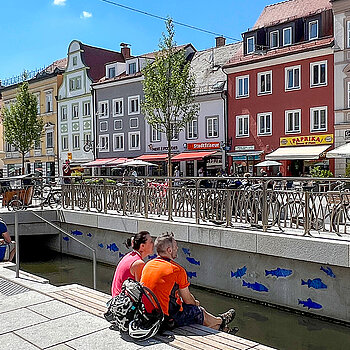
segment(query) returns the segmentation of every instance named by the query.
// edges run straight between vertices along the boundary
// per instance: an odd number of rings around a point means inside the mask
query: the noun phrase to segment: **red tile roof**
[[[305,51],[309,51],[326,47],[332,46],[334,39],[333,37],[330,37],[321,39],[305,42],[298,44],[267,51],[265,54],[252,54],[244,56],[243,51],[243,44],[241,45],[241,49],[225,64],[224,68],[227,68],[256,62],[274,58],[287,55],[294,54]]]
[[[270,26],[284,22],[290,21],[296,18],[306,17],[314,14],[319,13],[331,8],[332,6],[329,0],[286,0],[288,1],[281,2],[271,5],[266,6],[252,29],[252,30],[264,27]]]
[[[81,48],[83,51],[82,58],[86,66],[89,67],[88,74],[94,83],[95,82],[102,78],[105,74],[105,63],[114,61],[119,62],[125,62],[123,55],[119,52],[117,52],[100,48],[87,45],[81,43]]]

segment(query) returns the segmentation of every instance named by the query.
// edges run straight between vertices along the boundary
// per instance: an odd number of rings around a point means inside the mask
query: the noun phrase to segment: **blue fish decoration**
[[[64,236],[63,239],[63,240],[68,242],[69,241],[69,237],[68,236]]]
[[[277,278],[282,277],[287,277],[291,275],[293,271],[288,269],[284,269],[278,268],[274,270],[265,270],[265,276],[271,275],[277,277]]]
[[[122,253],[120,251],[119,254],[119,258],[122,258],[126,255]]]
[[[331,268],[329,267],[323,268],[325,267],[321,266],[320,270],[324,271],[327,275],[333,278],[337,278],[336,277]]]
[[[200,261],[195,260],[193,257],[186,257],[187,260],[192,264],[196,265],[200,265]]]
[[[74,235],[79,236],[83,235],[83,232],[76,230],[70,232],[72,233],[70,234]]]
[[[153,259],[157,257],[157,254],[153,254],[155,255],[149,255],[148,258],[149,260]]]
[[[192,272],[186,271],[188,278],[192,279],[193,277],[197,277],[197,272]]]
[[[321,279],[320,278],[316,278],[312,280],[310,279],[308,279],[308,281],[301,280],[301,285],[306,285],[309,287],[307,288],[322,289],[326,289],[327,287],[327,285],[323,283]]]
[[[106,250],[107,249],[111,251],[115,252],[119,251],[119,249],[115,243],[113,243],[109,245],[107,244]]]
[[[182,248],[182,250],[186,256],[187,255],[190,256],[191,254],[189,249],[187,248]]]
[[[231,271],[231,278],[235,277],[236,278],[241,278],[245,275],[247,271],[247,267],[245,265],[244,267],[237,269],[235,272]]]
[[[92,234],[90,233],[87,234],[88,237],[92,237]]]
[[[261,284],[257,282],[253,283],[249,283],[243,280],[242,286],[245,287],[246,287],[255,291],[262,292],[268,292],[268,288],[262,284]]]
[[[101,248],[105,247],[104,246],[102,243],[100,243],[97,245]]]
[[[316,309],[321,309],[322,307],[322,305],[312,301],[309,297],[306,301],[305,301],[298,299],[298,305],[300,305],[300,304],[309,309],[311,308]]]

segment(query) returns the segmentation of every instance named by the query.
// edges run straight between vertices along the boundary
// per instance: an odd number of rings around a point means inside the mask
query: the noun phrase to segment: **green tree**
[[[186,124],[198,116],[199,109],[199,105],[194,103],[194,99],[195,79],[190,70],[190,64],[186,59],[184,50],[180,50],[176,45],[174,38],[175,33],[172,19],[168,18],[166,22],[166,27],[167,33],[162,33],[162,38],[159,45],[160,51],[156,54],[154,62],[149,62],[143,70],[144,79],[143,83],[144,93],[144,99],[141,105],[142,111],[151,127],[166,135],[168,150],[168,176],[172,176],[171,167],[171,144],[172,140],[179,132],[185,128]]]
[[[33,94],[29,92],[29,85],[27,81],[25,81],[19,85],[16,96],[16,102],[8,108],[3,108],[1,113],[4,129],[4,138],[7,143],[12,145],[20,152],[22,159],[22,174],[24,174],[24,158],[26,153],[33,149],[35,142],[39,142],[42,135],[44,124],[42,118],[39,117],[37,113],[37,99]]]

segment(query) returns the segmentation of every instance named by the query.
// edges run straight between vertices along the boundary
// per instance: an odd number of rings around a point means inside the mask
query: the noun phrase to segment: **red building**
[[[228,76],[228,137],[232,145],[228,160],[234,172],[239,173],[247,171],[258,175],[256,164],[263,160],[274,160],[283,164],[280,168],[284,176],[299,176],[309,173],[311,167],[316,164],[333,171],[333,164],[325,159],[325,151],[333,145],[334,130],[333,37],[333,20],[331,6],[328,0],[291,0],[267,6],[261,14],[253,29],[243,34],[242,49],[225,65],[224,70]],[[277,173],[279,166],[264,168],[271,173]]]

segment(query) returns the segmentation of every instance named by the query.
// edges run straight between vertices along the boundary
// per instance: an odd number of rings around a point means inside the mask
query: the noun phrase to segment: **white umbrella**
[[[158,166],[155,164],[151,163],[141,160],[136,159],[125,162],[117,166],[120,167],[124,167],[128,166],[133,167],[152,166]]]
[[[270,160],[266,160],[264,161],[263,161],[255,165],[257,167],[274,166],[280,166],[283,164],[276,161]]]

